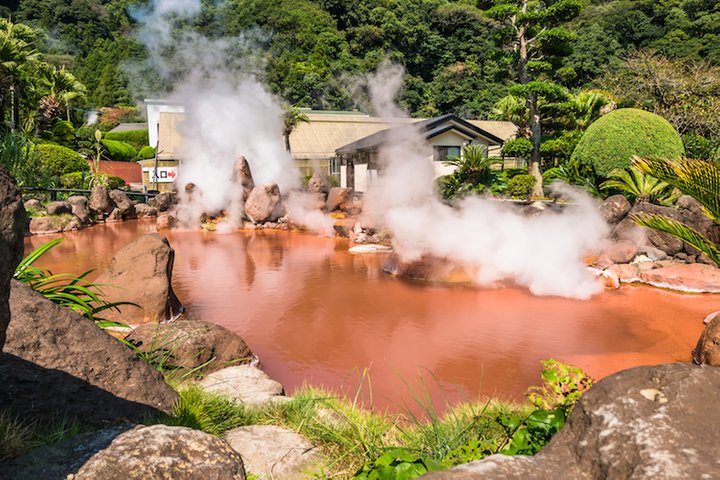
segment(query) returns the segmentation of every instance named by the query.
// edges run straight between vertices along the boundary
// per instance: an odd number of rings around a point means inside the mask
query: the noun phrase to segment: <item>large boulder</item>
[[[115,207],[108,193],[107,187],[100,185],[95,185],[90,193],[89,204],[90,209],[100,214],[109,214]]]
[[[173,427],[162,425],[156,425],[148,427],[141,426],[117,436],[107,447],[90,458],[76,473],[73,480],[97,480],[158,479],[191,480],[201,479],[224,480],[242,480],[246,478],[242,458],[226,441],[203,432],[183,427]]]
[[[104,299],[110,302],[131,302],[141,307],[122,306],[120,311],[110,310],[104,312],[106,319],[127,323],[146,322],[150,321],[161,322],[175,318],[185,310],[172,289],[172,272],[174,260],[174,252],[166,238],[158,234],[148,234],[140,238],[119,251],[112,259],[109,265],[97,279],[96,283],[103,285]]]
[[[2,351],[5,340],[5,333],[10,317],[8,302],[10,293],[10,281],[18,264],[22,258],[24,249],[25,212],[20,193],[14,180],[4,167],[0,165],[0,351]]]
[[[86,422],[100,422],[126,418],[139,422],[148,415],[168,410],[177,398],[176,394],[165,382],[161,374],[137,357],[131,350],[97,327],[94,323],[70,309],[57,305],[21,283],[13,281],[10,298],[12,320],[8,328],[5,352],[33,364],[44,371],[40,374],[13,377],[13,371],[3,373],[2,406],[20,408],[25,414],[35,410],[38,415],[58,413],[81,418]]]
[[[128,196],[123,190],[114,189],[109,192],[110,197],[117,209],[124,218],[130,217],[134,215],[134,203],[130,200]]]
[[[602,256],[606,257],[613,263],[629,263],[634,259],[638,252],[638,248],[634,242],[626,240],[622,240],[614,243],[607,248]]]
[[[645,229],[648,243],[672,256],[683,250],[683,242],[674,236],[651,229]],[[675,220],[681,220],[679,211],[674,208],[661,206],[646,202],[640,202],[635,205],[630,212],[630,215],[649,214],[660,215]]]
[[[84,196],[80,195],[76,195],[68,198],[67,201],[71,206],[71,213],[77,217],[81,224],[86,225],[92,223],[91,219],[88,199]]]
[[[269,377],[257,367],[250,365],[240,365],[222,369],[207,376],[199,383],[205,390],[219,394],[245,404],[258,405],[282,398],[284,398],[284,390],[281,384]]]
[[[720,410],[713,400],[720,389],[720,369],[678,363],[649,367],[639,367],[619,372],[597,383],[580,400],[565,426],[540,453],[532,457],[516,457],[497,455],[444,472],[433,473],[421,477],[428,480],[497,479],[553,479],[564,478],[580,480],[623,479],[685,479],[716,478],[717,460],[720,456],[720,429],[715,428],[720,422]]]
[[[177,367],[194,370],[207,374],[238,363],[248,363],[254,356],[242,338],[223,327],[198,320],[178,320],[173,322],[157,324],[143,324],[134,329],[125,339],[138,347],[141,351],[158,350],[166,351],[169,356],[167,363]]]
[[[170,210],[173,206],[177,204],[177,195],[173,192],[161,192],[154,197],[149,199],[147,203],[151,206],[156,208],[160,212],[164,212]]]
[[[158,231],[172,229],[177,223],[177,218],[176,211],[165,211],[159,213],[156,219],[156,227]]]
[[[156,208],[144,203],[139,203],[134,205],[134,209],[135,215],[139,218],[148,218],[157,216],[157,210]]]
[[[699,202],[692,197],[683,194],[676,203],[678,208],[679,217],[681,221],[694,229],[715,243],[720,245],[720,224],[713,221],[705,214],[703,207]],[[692,249],[691,253],[696,254],[696,250]],[[688,250],[687,244],[685,249]]]
[[[273,425],[254,425],[237,428],[229,431],[224,436],[228,442],[243,458],[248,471],[264,479],[287,480],[297,480],[311,478],[309,474],[314,470],[318,470],[324,458],[319,448],[300,435],[288,429]]]
[[[703,365],[720,366],[720,313],[715,313],[706,320],[706,326],[696,346],[692,352],[693,360],[696,364]]]
[[[41,217],[34,217],[30,219],[28,230],[33,235],[41,235],[61,232],[63,231],[76,229],[79,225],[79,220],[70,216],[45,216]]]
[[[48,215],[53,215],[72,214],[72,205],[65,201],[53,201],[47,204],[46,208]]]
[[[323,195],[327,195],[329,191],[329,185],[327,177],[318,172],[315,172],[308,181],[307,187],[309,192],[314,193],[322,193]]]
[[[248,161],[244,156],[241,156],[235,163],[233,167],[233,181],[242,188],[242,201],[246,202],[251,192],[255,187],[254,181]]]
[[[347,211],[353,207],[353,200],[354,192],[352,188],[334,187],[329,190],[326,206],[327,210],[330,212],[337,210]]]
[[[282,209],[282,199],[280,194],[279,187],[275,184],[255,186],[251,191],[245,204],[245,214],[252,222],[257,224],[276,220],[281,216],[280,212]]]
[[[632,206],[628,200],[622,195],[617,194],[609,197],[601,204],[599,209],[601,215],[605,220],[607,222],[611,224],[615,224],[621,221],[628,213],[631,210]]]

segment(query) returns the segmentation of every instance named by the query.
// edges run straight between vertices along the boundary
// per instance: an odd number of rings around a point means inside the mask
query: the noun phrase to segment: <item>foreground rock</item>
[[[257,186],[252,189],[245,204],[245,214],[254,224],[276,221],[282,214],[282,201],[279,189],[276,184],[265,185]]]
[[[244,204],[247,200],[255,185],[248,161],[243,155],[234,163],[232,178],[235,183],[241,187],[242,191],[241,200]]]
[[[703,365],[720,366],[720,313],[716,313],[706,320],[706,326],[696,346],[692,351],[693,361],[699,365]]]
[[[604,200],[600,207],[600,213],[607,223],[612,224],[616,224],[626,216],[632,207],[629,201],[621,194],[611,196]]]
[[[92,220],[90,216],[90,212],[88,200],[87,198],[81,195],[76,195],[68,198],[67,203],[71,205],[71,213],[76,216],[82,225],[88,225],[92,223]]]
[[[182,427],[169,427],[162,424],[148,427],[139,427],[119,435],[103,450],[93,456],[77,471],[74,480],[91,480],[162,479],[185,480],[207,479],[228,480],[242,480],[246,479],[242,458],[226,441],[200,431]]]
[[[134,204],[129,198],[127,194],[121,190],[116,189],[109,191],[109,196],[112,201],[115,205],[120,214],[124,218],[132,217],[134,214]]]
[[[53,201],[47,204],[46,208],[48,215],[53,215],[72,214],[72,205],[65,201]]]
[[[317,470],[324,458],[319,449],[301,435],[281,427],[270,425],[254,425],[233,429],[225,434],[225,438],[228,442],[243,458],[248,472],[258,475],[261,479],[290,480],[312,478],[311,473]]]
[[[352,214],[356,214],[359,210],[354,203],[354,191],[352,188],[334,187],[329,190],[327,199],[326,208],[329,212],[336,210],[340,210]]]
[[[714,266],[703,264],[674,264],[663,268],[659,268],[641,272],[638,276],[639,280],[650,285],[689,292],[702,293],[720,293],[720,269]]]
[[[97,185],[93,187],[89,200],[89,208],[99,214],[109,214],[115,207],[109,195],[106,187],[101,185]]]
[[[168,410],[177,398],[176,394],[165,382],[161,374],[138,358],[131,350],[98,328],[94,323],[71,310],[57,305],[20,283],[13,281],[10,299],[12,319],[7,331],[7,339],[4,351],[37,367],[38,371],[27,365],[3,371],[0,406],[20,408],[24,414],[35,413],[39,415],[67,414],[94,423],[125,418],[139,422],[149,415]],[[22,369],[23,377],[16,376]]]
[[[25,211],[22,202],[20,193],[14,180],[3,166],[0,166],[0,351],[2,351],[5,340],[5,334],[10,318],[10,310],[8,304],[10,292],[10,281],[18,264],[22,258],[24,249]]]
[[[140,325],[127,336],[126,340],[131,342],[143,351],[162,349],[169,353],[168,364],[186,369],[198,369],[199,373],[210,373],[224,368],[230,365],[249,362],[253,355],[249,348],[242,338],[223,327],[205,322],[194,320],[180,320],[172,322],[159,324],[148,324]]]
[[[119,251],[112,259],[108,267],[96,280],[97,284],[109,286],[102,289],[105,294],[104,299],[110,302],[132,302],[142,307],[122,306],[121,311],[111,310],[104,312],[104,316],[110,320],[130,323],[154,321],[159,322],[173,319],[183,312],[183,308],[172,289],[172,272],[174,260],[174,251],[170,246],[167,238],[157,234],[150,234],[142,237]]]
[[[444,472],[429,474],[421,477],[428,480],[495,479],[656,479],[688,479],[717,478],[717,460],[720,456],[720,430],[714,427],[720,423],[720,410],[712,399],[720,389],[720,369],[676,363],[651,367],[640,367],[623,371],[602,380],[586,393],[575,408],[567,424],[540,453],[533,457],[513,457],[497,455]]]
[[[198,383],[206,390],[216,393],[245,404],[256,405],[283,398],[284,392],[282,385],[269,377],[259,369],[250,365],[241,365],[222,369],[211,374]]]

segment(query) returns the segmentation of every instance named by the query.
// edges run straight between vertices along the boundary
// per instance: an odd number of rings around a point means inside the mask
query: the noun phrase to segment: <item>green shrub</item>
[[[75,151],[60,145],[50,144],[39,144],[36,148],[38,153],[41,166],[53,175],[59,177],[67,173],[85,171],[89,171],[90,167],[83,157]]]
[[[86,188],[87,184],[87,180],[86,179],[90,176],[85,172],[72,172],[64,174],[60,178],[60,184],[62,188],[73,189],[82,189]]]
[[[53,126],[50,139],[56,143],[68,147],[74,147],[75,141],[75,129],[70,121],[62,120],[58,120]]]
[[[642,110],[628,108],[613,111],[594,122],[583,135],[572,156],[572,160],[581,164],[586,163],[593,165],[600,176],[607,177],[612,170],[628,168],[633,156],[677,159],[683,155],[684,149],[681,137],[668,121],[657,115]]]
[[[503,148],[503,156],[510,157],[529,158],[531,154],[533,149],[533,145],[531,141],[527,139],[523,138],[516,138],[508,141],[504,143]]]
[[[155,150],[153,147],[149,146],[145,146],[140,149],[138,153],[138,157],[141,159],[149,159],[154,158],[155,154]]]
[[[515,176],[508,181],[507,186],[507,192],[512,198],[521,199],[525,199],[529,198],[534,188],[536,180],[532,175],[526,174],[521,174]]]
[[[690,134],[684,134],[682,138],[685,148],[687,158],[705,160],[720,160],[720,141],[715,140],[698,135]]]
[[[89,173],[83,172],[71,172],[60,177],[60,183],[62,188],[75,189],[90,189],[90,181],[92,177]],[[123,189],[127,187],[127,183],[123,178],[102,173],[95,176],[94,184],[106,186],[110,189]]]
[[[109,159],[117,161],[124,161],[128,162],[133,160],[137,155],[136,149],[130,144],[120,141],[105,139],[101,141],[107,152]]]
[[[106,132],[103,136],[103,138],[108,140],[125,142],[133,146],[134,148],[139,149],[148,143],[148,129],[140,129],[138,130],[132,130],[117,132]]]
[[[423,458],[405,448],[397,448],[389,449],[378,458],[371,462],[366,463],[354,476],[354,480],[409,480],[420,476],[428,472],[443,469],[439,463],[427,458]]]

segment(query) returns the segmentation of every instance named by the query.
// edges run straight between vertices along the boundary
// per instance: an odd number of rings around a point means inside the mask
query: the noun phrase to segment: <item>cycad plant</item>
[[[720,168],[717,164],[701,160],[682,159],[674,160],[652,158],[648,159],[634,158],[633,164],[636,168],[665,182],[697,200],[703,207],[705,215],[716,223],[720,223]],[[683,223],[657,214],[646,214],[635,215],[634,220],[637,224],[663,232],[679,238],[703,253],[713,261],[716,265],[720,267],[720,246],[709,239],[698,231]]]
[[[661,205],[670,206],[675,202],[680,195],[679,191],[669,184],[651,175],[646,173],[638,167],[633,165],[626,169],[617,169],[612,171],[609,175],[609,179],[602,183],[599,187],[603,190],[608,190],[613,189],[623,194],[632,202],[649,202],[656,203]]]
[[[500,162],[500,160],[487,157],[485,147],[480,145],[468,145],[463,148],[462,157],[450,156],[444,163],[457,169],[450,175],[444,177],[441,188],[443,197],[449,199],[471,193],[479,193],[489,190],[494,193],[500,188],[499,177],[499,172],[491,167]]]

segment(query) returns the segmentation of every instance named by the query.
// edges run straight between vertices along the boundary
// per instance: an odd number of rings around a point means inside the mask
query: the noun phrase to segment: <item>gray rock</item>
[[[314,472],[324,460],[324,456],[321,451],[308,440],[296,433],[281,427],[270,425],[255,425],[233,429],[225,434],[225,438],[231,446],[235,450],[243,457],[247,471],[264,479],[285,480],[298,480],[313,477],[309,474]]]
[[[198,383],[206,390],[216,393],[246,404],[256,405],[277,399],[285,393],[281,384],[269,378],[266,374],[256,367],[249,365],[241,365],[226,368],[212,373]]]
[[[644,254],[653,261],[665,260],[665,259],[669,258],[668,254],[662,250],[651,246],[644,246],[639,249],[639,252]]]
[[[171,211],[167,211],[159,213],[156,220],[156,226],[158,231],[170,229],[174,227],[177,223],[177,218],[175,210]]]
[[[138,427],[116,437],[109,446],[93,456],[79,469],[73,480],[94,480],[161,479],[186,480],[208,479],[219,480],[242,480],[246,478],[242,458],[226,441],[203,432],[183,427],[171,427],[163,425],[156,425],[148,427]]]
[[[600,213],[607,223],[615,224],[621,221],[628,213],[631,210],[632,206],[628,200],[622,195],[614,195],[607,198],[600,206]]]
[[[82,225],[88,225],[93,222],[90,217],[90,212],[88,200],[87,198],[81,195],[68,197],[67,201],[71,206],[71,213],[76,216]]]
[[[567,424],[540,453],[532,457],[505,457],[497,455],[444,472],[433,473],[421,477],[428,480],[495,479],[670,479],[688,479],[717,478],[717,460],[720,456],[720,430],[711,426],[720,424],[720,410],[709,398],[720,390],[720,368],[677,363],[650,367],[639,367],[619,372],[599,382],[587,392],[576,406]]]
[[[253,354],[241,337],[223,327],[198,320],[179,320],[171,322],[156,324],[144,324],[139,326],[124,339],[130,341],[143,351],[162,349],[168,352],[169,356],[168,363],[177,366],[207,374],[235,364],[248,363],[252,360]]]
[[[156,217],[158,213],[156,208],[144,203],[139,203],[134,205],[134,209],[135,215],[139,218],[143,218]]]
[[[646,233],[647,242],[651,245],[665,252],[671,256],[683,250],[683,242],[676,237],[650,229],[645,229]],[[682,220],[678,209],[661,206],[645,202],[640,202],[632,208],[630,215],[636,215],[646,213],[660,215],[676,220]]]
[[[148,199],[148,205],[149,205],[155,208],[160,212],[164,212],[167,211],[177,204],[177,195],[173,192],[160,192],[155,197]]]
[[[89,200],[89,205],[90,209],[101,214],[109,214],[115,207],[108,193],[107,187],[100,185],[95,185],[92,190]]]
[[[253,223],[260,224],[269,221],[274,221],[282,216],[282,201],[279,189],[276,184],[271,184],[267,185],[263,185],[253,188],[249,195],[245,204],[245,214]]]
[[[41,201],[37,199],[32,198],[24,202],[24,207],[27,211],[28,210],[44,211],[45,209]]]
[[[53,201],[48,203],[46,208],[48,215],[53,215],[72,214],[72,205],[67,202],[63,201]]]
[[[10,281],[18,264],[22,258],[24,250],[25,210],[22,203],[20,192],[13,178],[4,167],[0,165],[0,351],[2,351],[5,340],[6,329],[10,320],[10,310],[8,304],[10,292]]]
[[[108,223],[114,223],[123,221],[123,218],[122,213],[119,208],[115,208],[108,214],[105,220]]]
[[[119,211],[123,218],[130,217],[134,214],[134,204],[129,198],[127,194],[123,190],[114,189],[109,192],[109,196]]]
[[[53,382],[33,383],[23,376],[24,382],[13,384],[6,377],[3,383],[3,406],[20,406],[25,413],[35,408],[42,413],[51,413],[56,410],[80,417],[86,422],[99,422],[124,418],[142,421],[144,417],[160,410],[167,411],[178,396],[165,382],[161,374],[137,357],[131,350],[97,327],[94,323],[75,312],[49,301],[23,284],[13,281],[10,298],[12,320],[8,328],[5,352],[45,370],[62,372],[67,379],[44,375]]]
[[[103,312],[105,318],[125,323],[156,322],[171,320],[181,314],[184,308],[172,289],[172,272],[174,261],[174,252],[166,238],[158,234],[149,234],[141,237],[118,252],[111,260],[109,265],[96,280],[98,284],[112,286],[103,288],[104,299],[110,302],[131,302],[141,307],[127,306],[120,307],[120,311],[110,310]]]

